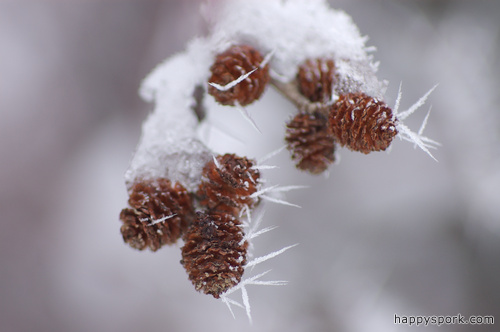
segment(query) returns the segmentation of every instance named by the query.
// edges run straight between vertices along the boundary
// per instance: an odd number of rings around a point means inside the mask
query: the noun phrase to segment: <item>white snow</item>
[[[180,183],[190,191],[195,191],[201,180],[201,171],[204,165],[211,157],[211,152],[198,138],[196,132],[198,120],[191,108],[194,102],[192,94],[195,87],[204,77],[203,71],[195,65],[190,53],[186,52],[175,56],[158,66],[144,81],[139,92],[145,100],[155,101],[155,108],[143,124],[142,133],[137,149],[125,176],[126,184],[129,189],[136,178],[153,178],[164,177]]]
[[[385,92],[386,82],[379,81],[375,75],[378,66],[372,62],[372,57],[369,53],[374,48],[364,46],[367,38],[362,36],[349,15],[342,11],[332,9],[326,1],[294,0],[285,1],[261,0],[248,1],[242,0],[225,1],[223,7],[214,18],[214,32],[211,40],[216,52],[223,52],[229,45],[237,43],[247,43],[255,46],[263,53],[272,52],[272,57],[270,61],[272,69],[289,82],[295,77],[298,65],[306,59],[323,57],[332,58],[335,62],[343,85],[356,91],[364,92],[374,97],[381,98]]]

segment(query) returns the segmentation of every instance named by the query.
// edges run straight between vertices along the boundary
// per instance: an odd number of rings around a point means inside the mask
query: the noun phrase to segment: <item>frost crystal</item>
[[[251,323],[252,320],[250,303],[247,288],[246,287],[250,285],[275,286],[286,285],[288,281],[280,280],[272,280],[268,281],[260,280],[261,277],[267,274],[270,270],[244,279],[238,284],[220,295],[221,300],[225,303],[233,316],[234,318],[234,313],[232,309],[232,305],[245,309],[247,316]],[[277,227],[269,227],[258,230],[264,214],[260,214],[255,221],[252,220],[249,208],[245,209],[246,215],[246,219],[243,224],[243,227],[246,235],[243,241],[247,241],[249,244],[248,256],[252,257],[253,246],[250,240],[270,231]],[[298,244],[294,244],[260,257],[254,258],[245,264],[245,269],[255,267],[255,266],[275,257],[296,246]],[[230,298],[229,296],[239,290],[241,290],[242,304],[239,302]],[[284,191],[295,189],[298,187],[294,186],[290,186],[290,188],[286,187],[280,188]]]

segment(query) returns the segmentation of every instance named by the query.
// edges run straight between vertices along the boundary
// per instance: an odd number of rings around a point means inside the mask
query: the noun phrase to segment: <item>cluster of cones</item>
[[[241,281],[246,261],[248,245],[240,219],[245,210],[249,211],[257,205],[259,200],[255,195],[258,191],[260,175],[253,161],[230,154],[215,156],[203,169],[201,182],[196,192],[189,192],[180,184],[165,178],[137,179],[129,190],[129,207],[121,211],[120,218],[122,222],[121,231],[124,241],[133,248],[140,250],[149,249],[153,251],[182,239],[184,243],[181,262],[196,289],[217,298]],[[335,146],[339,145],[364,153],[385,150],[397,133],[396,120],[390,108],[383,102],[358,91],[349,91],[339,81],[334,59],[308,59],[298,67],[294,85],[297,91],[314,108],[299,107],[297,114],[286,124],[286,144],[298,169],[315,174],[323,173],[335,160]],[[248,45],[235,45],[215,57],[208,83],[208,92],[220,104],[232,106],[245,106],[260,98],[271,79],[269,59],[265,59],[258,50]]]
[[[312,112],[306,107],[299,107],[298,113],[286,124],[287,130],[285,140],[298,169],[317,174],[324,172],[335,160],[335,148],[337,144],[366,154],[375,151],[382,151],[388,148],[397,133],[396,124],[397,120],[390,109],[384,102],[359,91],[351,91],[339,79],[334,60],[326,58],[305,60],[297,69],[296,82],[292,82],[307,103],[314,104]],[[217,56],[211,70],[212,75],[209,80],[208,92],[222,105],[247,105],[259,99],[270,81],[270,66],[258,50],[248,45],[235,45]]]
[[[240,219],[244,208],[251,209],[258,203],[258,199],[252,196],[258,189],[260,174],[254,167],[254,163],[246,158],[240,158],[231,153],[215,157],[204,166],[201,184],[196,193],[190,193],[181,185],[164,178],[149,180],[136,180],[129,193],[129,208],[123,209],[120,215],[122,222],[121,231],[124,241],[134,248],[140,250],[148,249],[155,251],[165,245],[171,244],[182,238],[185,245],[181,248],[182,256],[181,262],[196,290],[213,295],[216,299],[223,293],[240,282],[244,271],[248,246]]]

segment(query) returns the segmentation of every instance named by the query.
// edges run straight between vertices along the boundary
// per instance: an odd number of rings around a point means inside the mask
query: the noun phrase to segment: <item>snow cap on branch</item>
[[[195,191],[200,182],[202,167],[211,158],[212,152],[197,138],[196,129],[199,121],[192,109],[196,101],[193,96],[194,90],[204,73],[196,65],[196,61],[186,52],[175,56],[160,65],[146,78],[141,87],[140,94],[146,101],[155,101],[155,108],[143,124],[141,137],[137,149],[125,176],[127,187],[131,187],[136,179],[144,178],[151,179],[163,177],[175,182],[179,182],[190,191]]]
[[[271,67],[286,81],[290,81],[295,77],[298,65],[310,58],[330,58],[335,61],[341,83],[350,92],[362,92],[377,98],[383,98],[387,83],[379,81],[376,76],[377,67],[369,53],[373,48],[364,46],[367,38],[361,34],[349,15],[342,11],[332,9],[325,0],[290,0],[286,1],[276,0],[232,0],[221,2],[220,8],[210,15],[213,22],[213,33],[211,37],[211,42],[216,52],[220,53],[235,43],[249,43],[260,49],[262,53],[273,52]]]

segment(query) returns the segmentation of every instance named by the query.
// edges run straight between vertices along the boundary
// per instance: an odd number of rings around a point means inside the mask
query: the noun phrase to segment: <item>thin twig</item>
[[[293,103],[301,112],[310,113],[314,113],[318,112],[326,116],[327,116],[328,112],[328,105],[324,103],[317,102],[315,103],[311,102],[299,92],[296,82],[293,81],[285,83],[271,77],[271,83],[282,95]]]

